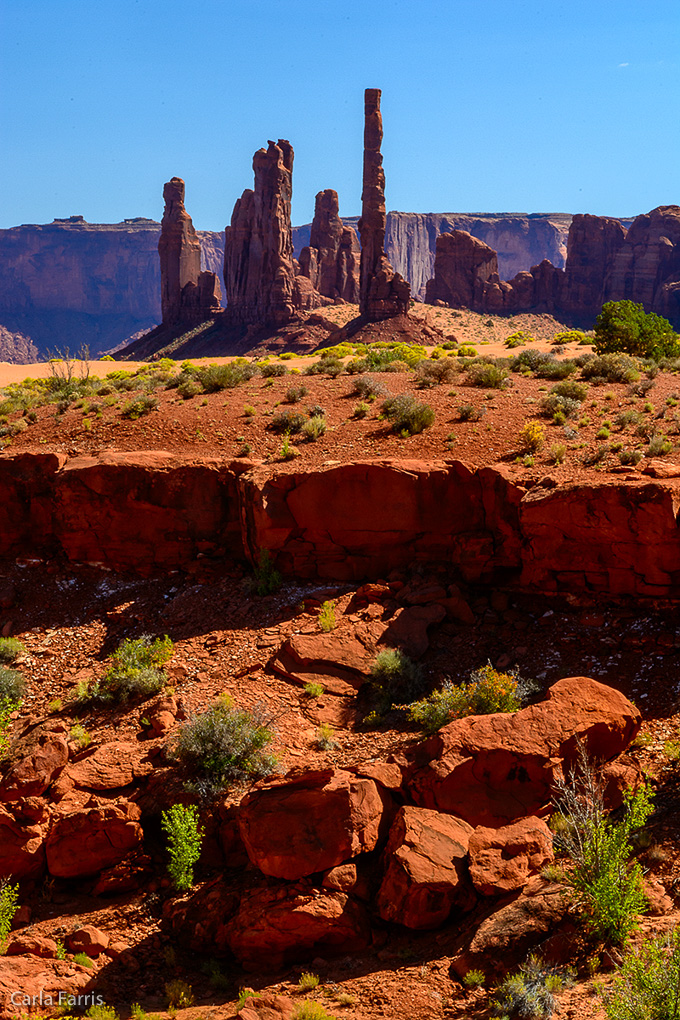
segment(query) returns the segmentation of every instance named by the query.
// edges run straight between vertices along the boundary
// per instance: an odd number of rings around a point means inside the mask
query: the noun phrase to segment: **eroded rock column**
[[[311,228],[310,245],[302,249],[300,256],[300,273],[311,281],[312,285],[320,294],[333,299],[339,299],[352,303],[359,303],[359,279],[360,247],[356,232],[350,227],[344,226],[340,217],[337,191],[327,189],[316,194],[314,219]]]
[[[185,183],[181,178],[173,177],[164,187],[163,195],[165,204],[158,247],[160,259],[161,277],[161,303],[163,324],[168,326],[203,321],[220,310],[221,289],[216,274],[201,271],[201,250],[199,238],[184,205]]]
[[[360,289],[360,314],[370,321],[377,321],[406,313],[409,305],[410,286],[393,268],[387,259],[384,246],[386,222],[385,189],[385,178],[382,162],[381,146],[383,133],[380,105],[381,89],[366,89],[365,94],[365,112],[362,215],[358,224],[361,242]]]

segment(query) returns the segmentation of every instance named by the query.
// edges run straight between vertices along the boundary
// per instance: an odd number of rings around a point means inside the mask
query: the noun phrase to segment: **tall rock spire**
[[[163,194],[165,205],[158,248],[160,257],[161,279],[161,303],[163,324],[172,326],[182,323],[190,323],[203,321],[220,310],[221,290],[215,273],[201,272],[201,249],[199,240],[191,219],[184,206],[185,184],[181,178],[173,177],[164,187]]]
[[[365,89],[365,113],[362,212],[358,225],[361,241],[360,290],[360,314],[369,321],[377,321],[406,313],[409,305],[410,291],[409,285],[393,268],[387,259],[384,246],[386,222],[385,189],[385,178],[382,162],[381,146],[383,133],[380,105],[381,89]]]

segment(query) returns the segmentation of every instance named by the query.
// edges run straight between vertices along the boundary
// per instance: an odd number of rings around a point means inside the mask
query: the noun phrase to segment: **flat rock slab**
[[[92,754],[69,766],[66,771],[68,776],[77,787],[93,790],[105,790],[122,788],[147,775],[152,771],[153,767],[146,757],[147,749],[136,742],[125,742],[111,741],[96,748]]]
[[[326,692],[339,695],[353,696],[365,682],[376,654],[377,645],[387,626],[379,621],[373,620],[367,623],[359,623],[350,630],[340,630],[310,635],[296,634],[286,640],[271,661],[272,669],[303,686],[310,683],[322,685]]]

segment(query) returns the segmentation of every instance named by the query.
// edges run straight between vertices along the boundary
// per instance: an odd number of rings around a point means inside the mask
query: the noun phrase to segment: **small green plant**
[[[316,988],[319,984],[319,976],[310,972],[302,972],[298,981],[297,990],[301,993],[309,992]]]
[[[469,364],[467,369],[469,382],[474,386],[479,387],[499,389],[504,388],[508,383],[508,370],[490,362],[479,361],[475,363]]]
[[[337,743],[333,738],[333,729],[331,725],[327,723],[322,723],[317,730],[317,738],[316,742],[319,750],[328,751],[332,750],[337,747]]]
[[[158,399],[148,395],[143,395],[123,407],[121,413],[121,417],[131,420],[136,420],[140,417],[149,413],[158,408],[159,403]]]
[[[69,735],[71,740],[78,744],[81,749],[88,747],[91,742],[91,736],[82,724],[74,724],[70,729]]]
[[[286,433],[283,439],[281,449],[279,455],[282,460],[286,461],[294,459],[299,455],[299,451],[291,445],[288,433]]]
[[[292,1020],[335,1020],[325,1009],[321,1004],[312,1000],[308,1000],[300,1005],[294,1013]]]
[[[137,1003],[133,1003],[131,1006],[131,1014],[132,1020],[162,1020],[159,1014],[149,1014]]]
[[[355,419],[360,419],[365,418],[368,414],[370,410],[370,405],[363,401],[355,405],[351,416]]]
[[[74,955],[73,962],[78,965],[84,967],[91,970],[94,966],[94,961],[85,952],[81,952]]]
[[[242,443],[235,454],[239,458],[244,458],[249,457],[252,451],[252,446],[247,443]]]
[[[313,698],[317,698],[322,696],[324,692],[324,688],[321,684],[313,683],[307,683],[304,687],[304,692],[308,697]]]
[[[327,633],[335,629],[336,625],[335,604],[334,600],[327,600],[322,603],[318,618],[317,618],[319,627],[322,632]]]
[[[434,411],[429,405],[419,402],[409,394],[403,394],[396,397],[389,398],[383,402],[381,410],[383,415],[391,422],[393,430],[401,436],[411,436],[422,432],[433,424],[435,416]]]
[[[274,771],[276,760],[266,749],[274,736],[269,717],[258,707],[251,710],[235,708],[228,697],[223,696],[215,704],[180,728],[175,744],[176,756],[195,778],[191,787],[202,795],[211,796],[244,778],[266,776]]]
[[[284,396],[284,402],[290,404],[299,402],[309,392],[307,387],[303,385],[293,386],[288,388]]]
[[[269,428],[276,433],[289,435],[300,432],[308,418],[302,413],[297,411],[287,410],[273,416],[269,425]]]
[[[648,457],[659,457],[664,456],[671,452],[673,448],[673,444],[668,440],[666,436],[660,435],[653,435],[650,439],[645,455]]]
[[[243,413],[245,417],[251,417],[255,416],[256,412],[254,405],[244,405]]]
[[[503,1018],[503,1020],[551,1020],[556,1005],[554,996],[568,984],[573,982],[571,975],[543,963],[537,958],[532,956],[521,966],[516,974],[506,977],[491,1003],[491,1016]]]
[[[240,990],[236,1003],[236,1013],[240,1012],[250,998],[260,998],[260,995],[251,988],[244,988]]]
[[[485,407],[477,408],[472,404],[466,403],[458,406],[458,411],[461,421],[480,421],[485,411]]]
[[[20,640],[10,637],[0,637],[0,663],[7,664],[14,662],[18,658],[26,654],[26,648]]]
[[[67,954],[65,945],[62,939],[56,939],[56,950],[55,954],[56,958],[62,960],[66,959]]]
[[[13,885],[4,879],[0,884],[0,955],[4,955],[7,947],[11,930],[12,921],[18,909],[19,888],[18,884]]]
[[[595,438],[599,440],[607,440],[610,436],[610,430],[606,427],[601,427],[597,432]]]
[[[302,427],[302,434],[309,442],[314,442],[325,434],[327,426],[324,417],[319,415],[313,415],[306,421]]]
[[[21,673],[15,670],[0,666],[0,703],[6,702],[14,707],[20,705],[24,695],[25,687],[25,683]]]
[[[115,1008],[102,1003],[90,1006],[85,1015],[92,1020],[119,1020],[119,1016]]]
[[[193,884],[193,866],[199,860],[204,830],[198,825],[198,808],[194,805],[174,804],[169,810],[162,813],[161,827],[168,837],[168,850],[170,857],[168,870],[175,889],[180,892],[188,890]]]
[[[380,705],[385,710],[395,703],[400,704],[408,702],[410,698],[419,693],[423,683],[423,669],[399,649],[387,649],[378,653],[371,667],[370,682],[379,696]]]
[[[195,1000],[193,990],[190,984],[180,978],[176,978],[165,984],[165,990],[168,1006],[176,1009],[187,1008],[193,1005]]]
[[[549,451],[549,458],[555,465],[563,463],[565,459],[567,450],[566,446],[563,444],[554,444]]]
[[[485,983],[486,977],[483,971],[476,969],[470,969],[462,978],[463,983],[466,987],[473,988],[482,987]]]
[[[615,976],[610,990],[602,992],[604,1010],[609,1020],[680,1020],[680,928],[675,928],[672,932],[646,939],[641,946],[630,949],[625,956],[619,973]]]
[[[266,596],[272,594],[278,590],[282,583],[282,577],[278,570],[275,569],[269,550],[263,548],[260,553],[258,564],[254,568],[253,586],[257,595],[262,596]]]
[[[135,639],[129,638],[124,640],[111,658],[109,668],[100,683],[96,695],[97,699],[106,702],[125,703],[134,698],[147,698],[159,692],[165,684],[167,679],[162,667],[173,655],[173,643],[167,635],[162,638],[153,638],[148,634]]]

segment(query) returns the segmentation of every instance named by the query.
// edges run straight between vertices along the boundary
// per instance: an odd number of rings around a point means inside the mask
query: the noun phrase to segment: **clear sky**
[[[198,229],[223,229],[242,190],[252,185],[252,154],[270,138],[288,137],[295,149],[293,223],[310,221],[316,192],[329,186],[339,191],[341,215],[360,213],[364,87],[382,87],[388,209],[419,212],[468,211],[578,212],[630,216],[680,199],[680,2],[673,0],[262,0],[0,0],[0,228],[82,213],[90,222],[115,222],[131,216],[162,216],[162,183],[175,174],[187,181],[187,207]]]

